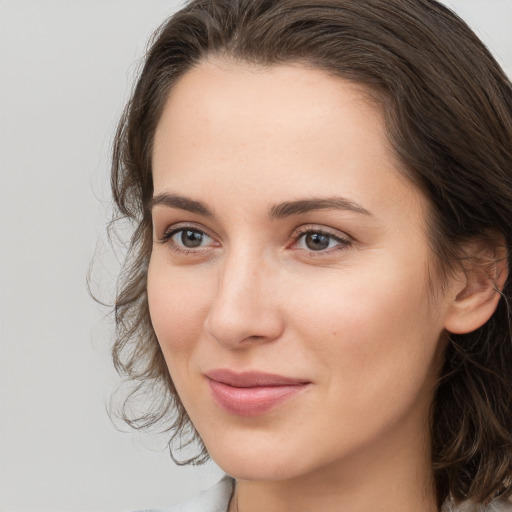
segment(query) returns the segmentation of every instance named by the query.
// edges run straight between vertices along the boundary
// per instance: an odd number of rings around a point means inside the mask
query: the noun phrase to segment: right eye
[[[163,242],[169,241],[178,248],[183,249],[196,249],[200,247],[204,247],[212,244],[213,242],[212,238],[208,236],[205,232],[195,228],[187,227],[175,229],[165,235]]]
[[[194,227],[188,226],[175,228],[168,231],[162,238],[161,242],[170,245],[172,249],[178,252],[183,252],[188,253],[195,250],[215,245],[214,240],[203,231]]]

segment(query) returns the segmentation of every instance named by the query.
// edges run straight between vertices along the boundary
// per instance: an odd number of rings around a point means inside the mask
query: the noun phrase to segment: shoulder
[[[512,501],[508,500],[496,500],[492,502],[487,505],[477,505],[473,503],[469,502],[464,502],[457,505],[456,506],[452,500],[447,500],[442,507],[441,512],[512,512]]]
[[[215,485],[209,489],[189,499],[169,507],[154,509],[146,509],[137,512],[226,512],[233,489],[233,478],[226,476]]]

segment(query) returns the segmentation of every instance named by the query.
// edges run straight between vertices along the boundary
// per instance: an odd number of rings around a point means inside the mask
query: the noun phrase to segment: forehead
[[[209,135],[209,131],[221,129],[225,135],[246,142],[252,137],[259,135],[263,139],[270,135],[283,143],[287,137],[290,143],[302,138],[311,138],[323,132],[334,123],[338,129],[356,125],[356,117],[367,120],[366,131],[379,132],[383,143],[387,142],[379,108],[367,90],[362,86],[328,74],[321,70],[298,64],[277,65],[266,67],[215,60],[209,60],[188,71],[173,87],[167,101],[157,130],[155,148],[177,129],[183,136],[187,135],[196,138]]]
[[[278,202],[294,195],[330,195],[335,191],[359,201],[363,199],[379,202],[383,197],[384,189],[393,190],[397,201],[403,201],[414,188],[401,172],[388,140],[381,111],[363,87],[313,68],[295,64],[261,67],[214,61],[207,61],[187,72],[173,87],[165,105],[155,136],[153,159],[153,173],[155,193],[177,187],[185,194],[224,192],[226,183],[240,197],[251,200],[262,191],[262,183],[267,185],[267,198]]]

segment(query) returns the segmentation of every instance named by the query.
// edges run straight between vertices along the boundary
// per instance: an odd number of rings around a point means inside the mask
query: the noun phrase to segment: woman
[[[194,0],[169,19],[155,36],[115,140],[112,182],[117,209],[136,224],[116,306],[118,333],[113,356],[118,369],[139,383],[132,396],[151,390],[154,407],[127,421],[139,428],[161,423],[183,444],[197,439],[203,451],[189,462],[201,463],[211,456],[228,475],[215,489],[172,510],[248,512],[261,511],[364,511],[507,510],[512,488],[512,358],[508,248],[512,239],[512,85],[480,41],[457,16],[433,0]]]

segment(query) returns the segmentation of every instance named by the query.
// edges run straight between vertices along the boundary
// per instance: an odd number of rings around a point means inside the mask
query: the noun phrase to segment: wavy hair
[[[429,238],[439,269],[445,272],[460,262],[460,247],[469,240],[489,239],[493,233],[510,248],[512,240],[512,85],[484,45],[460,18],[435,0],[193,0],[171,17],[154,33],[139,78],[118,127],[114,143],[111,181],[117,216],[130,220],[134,226],[126,261],[118,282],[115,312],[117,332],[112,355],[117,370],[136,384],[123,407],[125,420],[136,429],[159,425],[173,434],[171,440],[186,444],[198,437],[177,395],[151,324],[146,293],[147,272],[151,249],[152,220],[147,207],[153,193],[151,161],[153,140],[164,102],[177,79],[210,56],[266,66],[295,62],[310,66],[359,84],[376,97],[385,115],[388,137],[408,176],[430,201]],[[512,282],[508,278],[495,313],[487,323],[472,333],[461,335],[450,334],[444,362],[431,411],[432,462],[440,503],[449,495],[458,502],[467,498],[483,504],[498,496],[512,494],[512,338],[509,302],[512,298]],[[150,393],[144,409],[133,415],[129,404],[143,393]],[[201,453],[185,462],[202,463],[209,457],[199,438]]]

